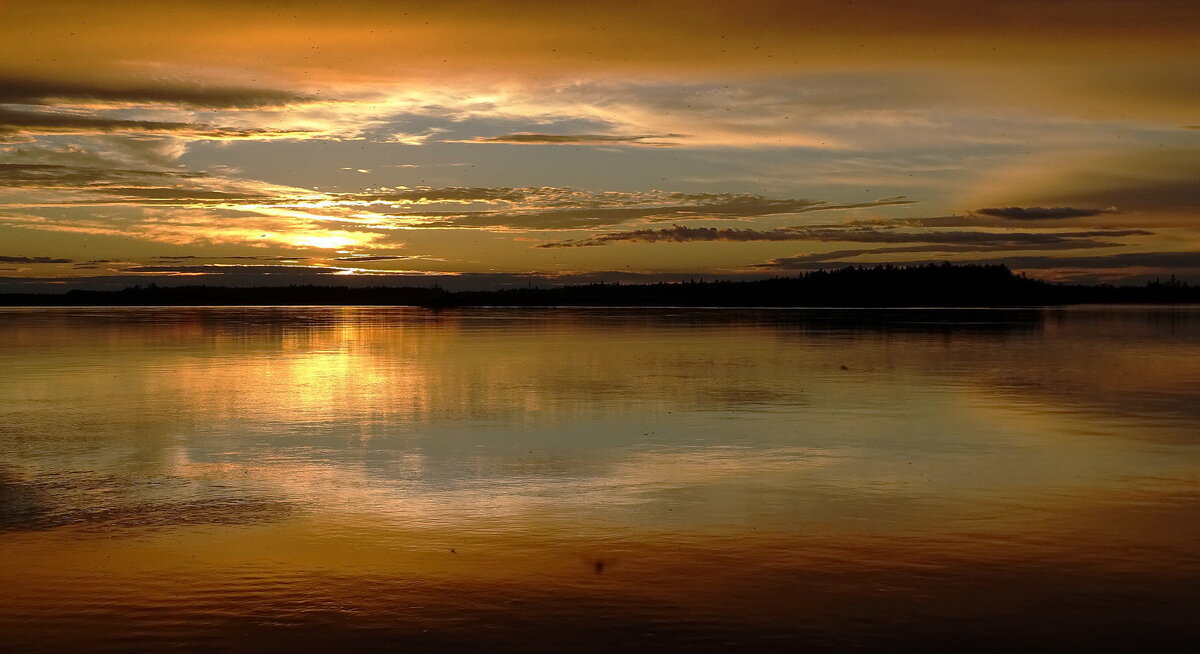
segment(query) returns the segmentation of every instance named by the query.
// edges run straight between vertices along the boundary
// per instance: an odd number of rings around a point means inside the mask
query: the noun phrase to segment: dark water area
[[[509,652],[718,651],[1191,652],[1200,634],[1200,306],[1083,308],[902,310],[528,309],[431,310],[381,307],[93,308],[0,308],[0,652]]]

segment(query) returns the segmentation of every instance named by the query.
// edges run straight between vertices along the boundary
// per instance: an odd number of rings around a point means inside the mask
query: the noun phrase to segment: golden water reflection
[[[1160,644],[1192,634],[1185,598],[1200,588],[1200,438],[1200,308],[854,313],[825,312],[664,310],[483,310],[451,312],[380,308],[80,309],[0,310],[0,583],[0,632],[23,651],[155,651],[167,647],[281,651],[369,648],[603,651],[610,648],[885,650],[901,645],[1051,649],[1062,637],[1104,646],[1136,633]],[[1005,639],[985,635],[1004,624]]]

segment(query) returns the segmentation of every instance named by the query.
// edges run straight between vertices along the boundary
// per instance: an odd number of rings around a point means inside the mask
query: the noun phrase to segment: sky
[[[305,2],[0,0],[0,291],[49,292],[146,284],[282,285],[299,283],[487,288],[513,284],[760,277],[855,265],[966,261],[1004,264],[1029,276],[1058,281],[1133,283],[1172,276],[1200,280],[1200,2],[1171,0],[827,1],[575,1]]]

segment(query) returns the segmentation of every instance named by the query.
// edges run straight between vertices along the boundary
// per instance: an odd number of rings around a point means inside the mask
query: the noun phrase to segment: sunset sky
[[[991,2],[674,1],[196,2],[0,1],[0,291],[53,291],[147,284],[439,284],[453,288],[545,281],[636,280],[777,275],[855,264],[955,261],[1001,262],[1032,276],[1055,280],[1136,282],[1172,275],[1200,282],[1200,4],[1192,0],[995,0]]]

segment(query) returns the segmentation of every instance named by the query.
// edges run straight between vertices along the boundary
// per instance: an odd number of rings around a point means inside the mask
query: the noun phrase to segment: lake
[[[425,309],[336,307],[0,309],[0,643],[4,652],[355,652],[886,651],[1193,651],[1200,629],[1200,306],[965,310]]]

